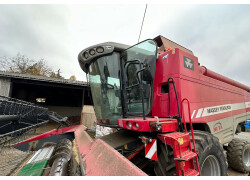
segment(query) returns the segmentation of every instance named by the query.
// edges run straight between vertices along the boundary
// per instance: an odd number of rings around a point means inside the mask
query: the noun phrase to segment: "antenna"
[[[139,42],[142,30],[143,25],[146,12],[147,8],[147,3],[145,9],[145,10],[143,18],[140,32],[138,40],[138,44]]]

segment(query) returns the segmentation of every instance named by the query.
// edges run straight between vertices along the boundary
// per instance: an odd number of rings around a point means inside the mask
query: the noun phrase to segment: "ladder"
[[[182,118],[184,126],[185,132],[175,132],[167,134],[163,134],[162,133],[161,138],[165,144],[172,146],[174,155],[174,159],[176,166],[177,177],[178,176],[199,176],[200,174],[199,166],[198,161],[198,154],[197,154],[195,145],[193,129],[190,113],[190,105],[189,101],[185,98],[186,99],[183,99],[181,103],[182,109]],[[188,106],[188,114],[190,126],[191,134],[192,135],[194,151],[192,151],[192,147],[189,133],[187,132],[186,121],[184,115],[184,110],[183,105],[185,101],[187,102]]]

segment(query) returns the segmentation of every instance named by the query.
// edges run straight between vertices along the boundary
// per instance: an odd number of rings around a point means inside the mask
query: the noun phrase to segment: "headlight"
[[[134,124],[136,129],[139,128],[139,124],[137,123]]]
[[[127,122],[127,125],[130,130],[132,126],[131,122]]]

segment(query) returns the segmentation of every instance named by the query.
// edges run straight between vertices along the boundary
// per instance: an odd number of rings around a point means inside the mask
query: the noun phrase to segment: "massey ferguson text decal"
[[[230,104],[226,104],[228,105],[217,106],[204,108],[204,110],[202,116],[202,117],[206,116],[213,115],[221,113],[228,112],[232,110],[232,105]]]
[[[183,57],[184,63],[184,67],[186,68],[194,71],[194,61],[191,59],[185,56]]]
[[[191,119],[203,117],[214,115],[222,113],[224,113],[232,111],[244,109],[248,108],[250,104],[249,104],[250,102],[243,102],[245,103],[241,103],[227,104],[221,105],[209,107],[206,107],[194,110],[193,111],[191,118]]]
[[[207,109],[207,114],[212,113],[220,112],[221,110],[221,112],[224,111],[231,110],[231,106],[229,105],[225,106],[222,106],[210,108]]]

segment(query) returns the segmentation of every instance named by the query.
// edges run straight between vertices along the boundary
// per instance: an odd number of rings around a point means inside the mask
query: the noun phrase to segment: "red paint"
[[[203,66],[199,68],[201,69],[200,70],[202,74],[212,78],[232,85],[245,90],[248,91],[250,91],[250,88],[247,86],[233,80],[221,75],[210,70]]]
[[[75,125],[77,126],[68,127],[60,129],[55,129],[42,134],[31,138],[25,141],[15,144],[16,145],[17,145],[30,142],[33,141],[45,138],[57,135],[66,133],[70,132],[74,132],[79,126],[83,126],[83,129],[86,130],[87,128],[85,126],[81,125]]]
[[[103,141],[99,139],[98,139],[90,144],[88,153],[82,158],[83,163],[85,167],[85,171],[87,176],[148,176],[142,170],[137,167],[117,151],[111,147]]]
[[[215,132],[216,132],[222,129],[222,125],[219,125],[213,128],[214,133]]]
[[[194,159],[195,157],[197,161],[197,154],[191,151],[189,133],[185,133],[175,132],[174,133],[162,134],[158,135],[158,138],[165,144],[169,145],[173,148],[174,158],[176,166],[177,177],[178,176],[187,176],[190,172],[191,169],[193,171],[195,175],[199,175],[199,167],[198,170],[195,170]]]
[[[147,156],[149,152],[149,151],[153,151],[154,152],[151,158],[149,159],[156,161],[157,161],[157,149],[153,149],[155,148],[153,146],[156,141],[156,143],[158,142],[154,139],[153,138],[152,142],[146,144],[145,147],[145,156]]]
[[[119,127],[130,130],[141,132],[152,132],[156,131],[155,125],[156,127],[157,119],[155,118],[146,118],[146,120],[144,120],[141,118],[137,118],[133,119],[117,119]],[[162,127],[162,129],[160,130],[157,131],[159,132],[172,132],[177,130],[177,121],[176,119],[164,118],[159,118],[159,120],[158,125],[159,123]],[[138,125],[138,127],[136,127],[136,122]],[[130,122],[131,126],[130,128],[129,124]]]
[[[161,86],[167,83],[169,77],[174,77],[179,103],[182,99],[186,98],[190,101],[190,105],[191,113],[192,115],[193,110],[197,110],[201,108],[210,107],[219,105],[250,102],[250,93],[243,89],[250,89],[250,88],[246,86],[236,82],[232,80],[230,84],[224,82],[229,82],[229,79],[216,73],[212,73],[212,71],[206,71],[205,76],[203,70],[200,66],[198,62],[198,58],[183,51],[177,48],[173,50],[170,50],[160,54],[156,64],[154,83],[153,92],[153,99],[152,116],[164,117],[168,117],[168,105],[169,107],[168,93],[161,93]],[[250,111],[248,107],[247,109],[237,110],[220,114],[213,115],[205,117],[195,118],[193,120],[194,123],[205,123],[229,117]],[[174,91],[173,84],[170,84],[170,96],[171,116],[178,114],[177,105]],[[194,61],[194,70],[191,70],[184,67],[184,62],[183,58],[184,56],[188,57]],[[168,54],[168,59],[162,60],[163,57]],[[234,86],[230,85],[234,82]]]
[[[85,127],[82,125],[75,130],[75,137],[79,152],[81,156],[85,172],[87,176],[146,176],[146,174],[128,160],[117,151],[98,138],[95,142],[87,133]]]

